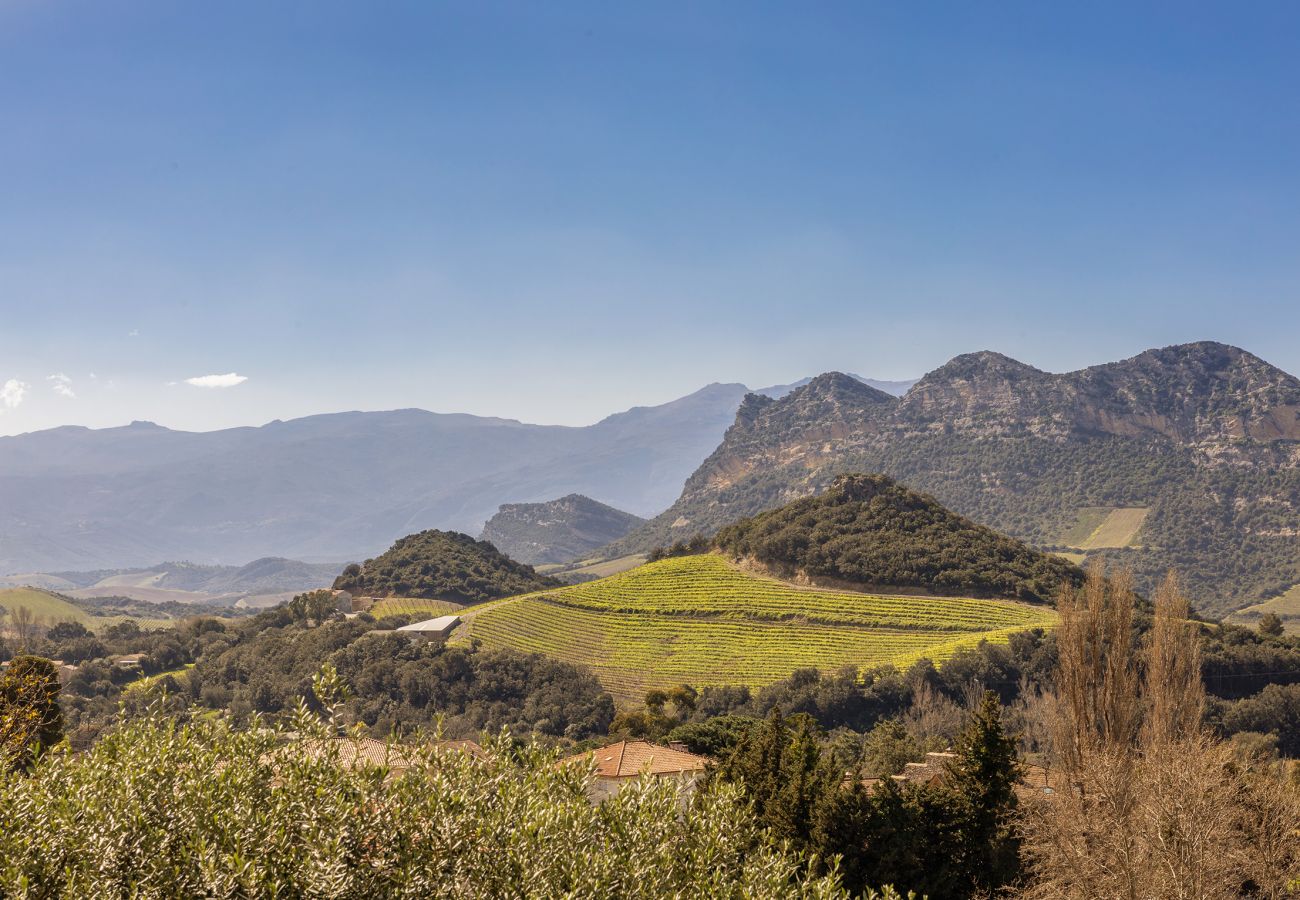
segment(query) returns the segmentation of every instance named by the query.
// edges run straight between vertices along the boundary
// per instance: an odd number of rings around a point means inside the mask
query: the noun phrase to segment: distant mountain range
[[[742,384],[713,384],[678,400],[655,407],[636,407],[587,427],[539,426],[503,419],[410,410],[341,413],[204,433],[179,432],[145,422],[101,430],[70,426],[0,439],[0,573],[151,566],[165,558],[231,564],[269,555],[315,560],[355,559],[381,551],[400,535],[435,526],[477,533],[502,503],[547,501],[576,491],[642,516],[659,512],[677,496],[685,479],[717,445],[747,390]]]
[[[578,494],[543,503],[505,504],[486,524],[480,537],[513,559],[532,565],[566,563],[581,559],[584,555],[624,536],[646,520]]]
[[[642,517],[658,513],[676,498],[685,479],[717,445],[748,390],[743,384],[713,384],[662,406],[633,408],[586,427],[541,426],[503,419],[409,409],[384,412],[345,412],[204,433],[178,432],[146,421],[108,430],[69,426],[0,439],[0,573],[152,567],[162,559],[188,559],[204,564],[233,564],[270,555],[316,560],[354,559],[378,552],[401,535],[433,526],[477,533],[502,504],[546,501],[577,492]],[[785,386],[763,389],[779,395]]]
[[[80,599],[114,597],[127,597],[141,602],[254,606],[269,605],[303,591],[329,586],[343,564],[312,564],[288,559],[267,557],[239,566],[202,565],[186,562],[167,562],[148,567],[15,574],[0,576],[0,587],[36,587]]]
[[[681,496],[668,510],[604,551],[609,557],[644,550],[698,533],[712,534],[730,522],[818,491],[842,471],[881,472],[932,495],[961,514],[1041,547],[1107,557],[1134,567],[1142,584],[1149,586],[1170,567],[1180,571],[1204,610],[1221,613],[1300,584],[1300,380],[1235,347],[1206,342],[1148,351],[1131,359],[1064,374],[1050,374],[989,351],[960,356],[927,375],[900,399],[838,372],[822,375],[778,399],[751,393],[721,444],[689,479]]]

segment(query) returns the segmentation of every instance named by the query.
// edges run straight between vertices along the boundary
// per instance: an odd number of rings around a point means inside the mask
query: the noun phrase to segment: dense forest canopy
[[[539,575],[529,566],[515,561],[501,553],[491,544],[457,532],[427,530],[401,538],[386,552],[361,564],[350,564],[334,582],[334,588],[365,596],[395,596],[447,600],[468,604],[558,586],[559,582]]]
[[[932,498],[912,491],[884,476],[852,474],[839,476],[823,494],[802,499],[723,528],[715,538],[715,546],[734,557],[750,558],[781,571],[816,578],[835,579],[876,587],[1016,598],[1040,602],[1052,600],[1062,586],[1080,583],[1083,572],[1066,560],[1045,554],[950,512]]]

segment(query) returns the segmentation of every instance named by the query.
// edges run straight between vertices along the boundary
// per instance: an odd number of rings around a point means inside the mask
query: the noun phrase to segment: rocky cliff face
[[[646,520],[578,494],[571,494],[550,502],[506,504],[486,523],[481,537],[512,558],[531,565],[572,562],[583,558],[597,548],[623,537]]]
[[[1130,359],[1063,374],[1048,373],[994,352],[966,353],[928,374],[898,399],[836,372],[823,375],[779,400],[749,396],[720,446],[691,477],[677,503],[616,548],[625,552],[698,532],[711,533],[734,519],[775,507],[825,486],[836,473],[853,470],[882,472],[932,494],[966,516],[1040,545],[1062,545],[1061,535],[1091,508],[1152,507],[1128,561],[1139,568],[1196,565],[1187,560],[1214,560],[1199,579],[1201,588],[1242,597],[1300,581],[1300,542],[1257,539],[1287,533],[1287,521],[1300,522],[1300,380],[1235,347],[1205,341],[1148,351]],[[1242,575],[1256,569],[1264,557],[1267,578]]]

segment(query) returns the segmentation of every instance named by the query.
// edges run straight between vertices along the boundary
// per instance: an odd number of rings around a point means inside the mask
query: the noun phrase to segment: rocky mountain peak
[[[799,402],[806,402],[812,400],[829,400],[839,398],[893,406],[897,401],[897,397],[873,387],[850,375],[832,371],[814,377],[806,385],[793,391],[789,396]]]

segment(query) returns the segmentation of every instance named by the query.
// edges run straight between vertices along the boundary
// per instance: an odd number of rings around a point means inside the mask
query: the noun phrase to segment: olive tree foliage
[[[519,746],[503,735],[480,758],[430,741],[398,750],[409,769],[350,763],[336,735],[337,718],[318,719],[301,707],[288,733],[259,728],[235,731],[222,719],[169,720],[157,715],[129,722],[80,755],[58,751],[41,757],[28,775],[10,774],[0,781],[0,896],[271,897],[775,897],[848,898],[835,877],[804,875],[798,858],[768,841],[734,789],[722,787],[701,792],[684,812],[674,783],[643,779],[597,807],[587,797],[590,767],[556,764],[556,755],[534,744]],[[318,697],[338,694],[328,675],[314,686]]]
[[[58,744],[63,738],[63,724],[59,698],[60,689],[57,671],[49,660],[31,656],[20,656],[13,660],[0,677],[0,770],[27,767],[41,753]]]

